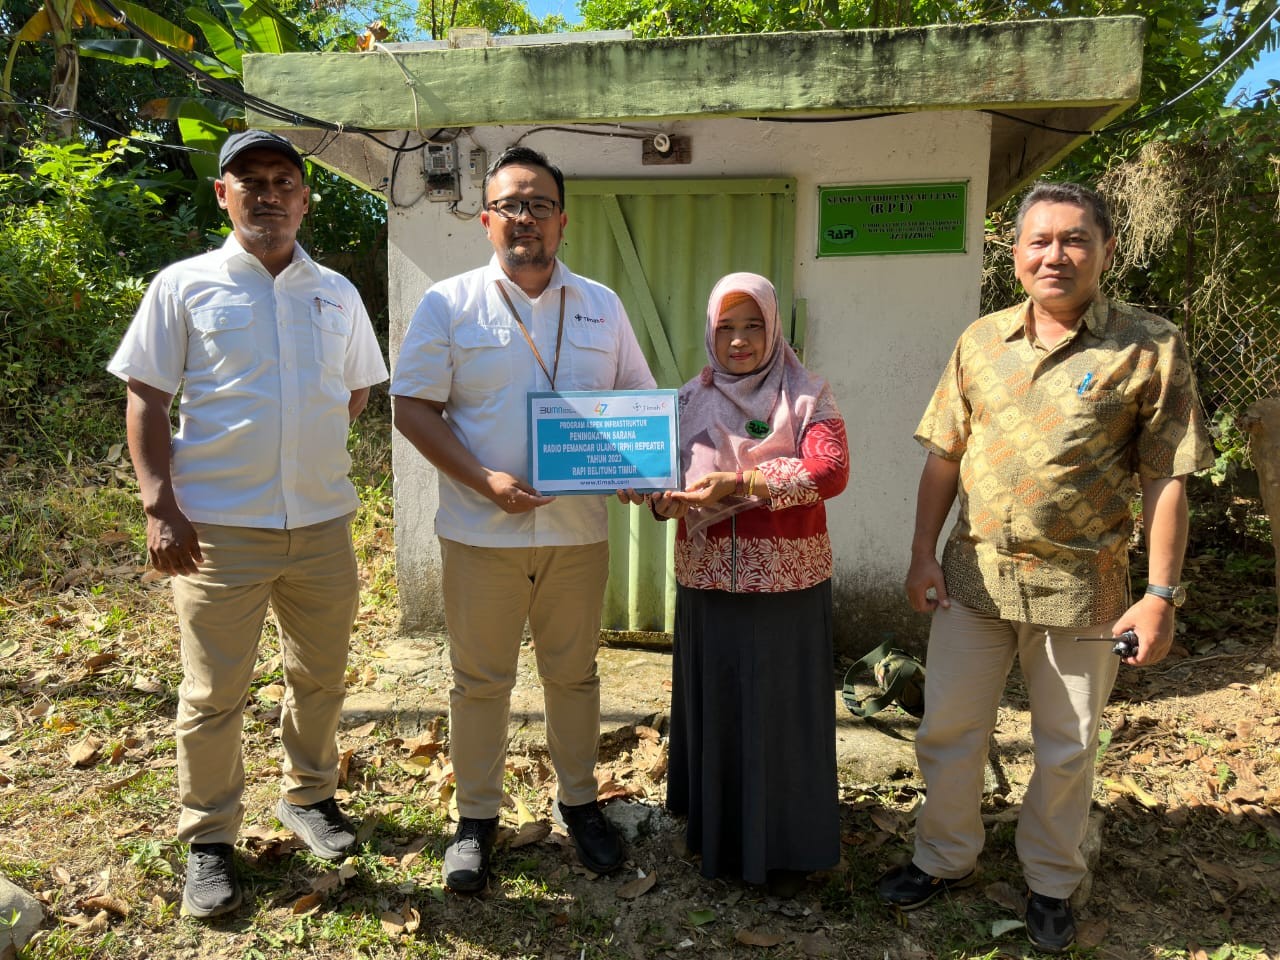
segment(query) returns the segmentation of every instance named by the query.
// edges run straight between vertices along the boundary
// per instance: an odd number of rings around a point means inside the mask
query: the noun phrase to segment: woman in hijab
[[[701,855],[703,876],[738,875],[746,882],[793,893],[806,873],[835,866],[840,857],[834,729],[831,574],[832,556],[823,501],[842,492],[849,476],[845,428],[826,380],[807,371],[781,333],[775,287],[761,275],[737,272],[721,279],[710,294],[705,345],[711,363],[679,393],[681,457],[687,489],[652,495],[649,505],[657,517],[679,519],[675,559],[677,591],[667,807],[688,817],[687,846]]]

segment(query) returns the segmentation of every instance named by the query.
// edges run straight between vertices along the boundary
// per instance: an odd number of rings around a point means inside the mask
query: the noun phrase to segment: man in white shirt
[[[543,497],[527,483],[527,394],[531,391],[650,389],[655,385],[621,302],[611,289],[570,272],[555,256],[566,222],[563,174],[542,155],[525,147],[512,147],[497,158],[485,176],[481,222],[496,253],[487,265],[437,283],[426,292],[405,336],[392,384],[395,427],[439,470],[439,507],[436,520],[443,565],[442,582],[454,680],[450,698],[450,736],[460,824],[444,855],[444,882],[458,892],[476,892],[486,887],[501,798],[509,707],[524,624],[529,624],[544,690],[548,746],[559,784],[555,816],[569,831],[583,864],[596,873],[608,873],[624,860],[623,841],[598,808],[595,768],[599,731],[599,684],[596,669],[602,602],[608,571],[607,517],[603,496]]]
[[[243,815],[242,719],[268,603],[279,625],[286,694],[281,702],[281,739],[285,755],[283,791],[276,813],[320,858],[341,860],[355,843],[355,828],[335,804],[338,761],[336,734],[344,694],[347,651],[360,591],[349,523],[358,505],[346,445],[349,423],[364,409],[371,386],[389,375],[358,291],[345,278],[315,263],[295,241],[309,199],[302,158],[285,138],[253,129],[226,139],[214,190],[234,229],[220,249],[170,265],[153,281],[108,369],[128,382],[127,436],[147,520],[148,557],[158,571],[172,576],[184,667],[177,718],[178,777],[182,804],[177,837],[190,846],[182,911],[202,919],[233,911],[242,900],[231,853]],[[168,411],[180,386],[179,428],[172,436]]]

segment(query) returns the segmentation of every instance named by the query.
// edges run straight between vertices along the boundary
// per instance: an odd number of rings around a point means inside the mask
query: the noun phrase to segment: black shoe
[[[473,893],[484,889],[488,882],[490,862],[496,836],[498,821],[497,817],[482,819],[462,817],[453,839],[445,848],[443,860],[443,877],[445,885],[456,892]]]
[[[356,830],[352,822],[339,810],[335,798],[331,797],[318,803],[305,806],[291,804],[285,798],[281,798],[277,806],[277,815],[281,822],[303,840],[314,855],[326,860],[336,861],[345,858],[356,844]]]
[[[1038,894],[1028,890],[1025,914],[1026,929],[1031,943],[1041,950],[1055,953],[1065,951],[1074,943],[1076,935],[1075,921],[1069,901]]]
[[[183,914],[198,918],[210,918],[233,911],[241,904],[242,894],[235,876],[231,843],[192,843],[189,848],[182,906]]]
[[[593,801],[581,805],[569,806],[557,801],[553,807],[554,819],[565,828],[574,843],[581,863],[595,874],[607,874],[619,867],[625,859],[625,849],[623,841],[617,830],[604,815],[597,802]]]
[[[941,893],[968,886],[976,880],[976,873],[972,871],[960,878],[950,879],[933,877],[921,870],[911,861],[905,865],[891,869],[880,877],[877,884],[877,892],[882,902],[905,911],[914,909],[924,905]]]

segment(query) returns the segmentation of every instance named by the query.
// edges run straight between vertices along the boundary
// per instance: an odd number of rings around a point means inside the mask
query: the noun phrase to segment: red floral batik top
[[[684,520],[680,522],[675,550],[675,572],[678,583],[689,588],[738,592],[782,592],[806,589],[832,577],[832,550],[827,528],[824,501],[842,492],[848,480],[849,462],[844,421],[835,417],[811,423],[801,438],[799,457],[776,458],[756,466],[768,487],[768,499],[761,499],[758,508],[747,510],[706,528],[706,544],[699,553],[687,538]]]

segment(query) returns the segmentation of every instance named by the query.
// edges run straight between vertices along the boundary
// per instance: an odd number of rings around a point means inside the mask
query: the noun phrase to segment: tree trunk
[[[55,59],[51,82],[51,105],[56,115],[55,128],[60,139],[69,140],[75,137],[78,124],[75,114],[78,102],[79,65],[77,49],[73,41],[56,46]]]
[[[1277,598],[1280,603],[1280,396],[1257,401],[1248,410],[1241,424],[1249,432],[1252,458],[1259,477],[1262,501],[1270,520],[1273,547],[1276,557]],[[1274,651],[1280,655],[1280,626],[1278,626],[1274,642]]]

